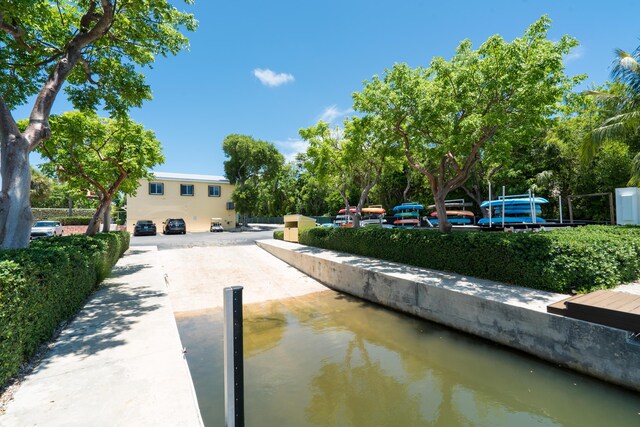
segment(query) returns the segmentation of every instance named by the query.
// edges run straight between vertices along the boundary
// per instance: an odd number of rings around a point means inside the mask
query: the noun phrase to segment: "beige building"
[[[218,176],[155,172],[155,180],[141,180],[136,195],[127,197],[127,230],[131,233],[137,220],[153,220],[156,224],[159,234],[162,230],[162,222],[169,218],[181,218],[185,220],[188,232],[209,231],[212,218],[221,218],[223,228],[227,229],[235,227],[236,213],[231,198],[234,188],[225,177]]]

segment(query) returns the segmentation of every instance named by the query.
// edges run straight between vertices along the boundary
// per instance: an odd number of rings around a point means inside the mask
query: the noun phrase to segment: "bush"
[[[34,217],[34,220],[54,220],[54,218],[65,217],[91,217],[95,213],[96,209],[84,208],[75,208],[71,210],[71,215],[69,215],[69,208],[32,208],[32,213]]]
[[[59,221],[63,226],[78,225],[88,225],[92,217],[78,216],[68,217],[70,216],[62,216],[50,218],[50,220]]]
[[[279,240],[284,240],[284,230],[277,230],[273,232],[273,238]]]
[[[129,236],[126,232],[96,234],[95,238],[78,235],[35,240],[28,249],[0,251],[0,385],[17,372],[22,362],[26,360],[36,351],[40,344],[50,339],[60,322],[67,319],[79,310],[100,281],[106,276],[119,257],[128,246]]]
[[[303,231],[300,235],[300,243],[313,246],[377,258],[539,289],[563,293],[568,293],[572,290],[583,292],[612,287],[640,277],[640,227],[588,226],[533,233],[516,233],[454,232],[446,234],[431,230],[388,229],[364,227],[357,229],[315,228]]]

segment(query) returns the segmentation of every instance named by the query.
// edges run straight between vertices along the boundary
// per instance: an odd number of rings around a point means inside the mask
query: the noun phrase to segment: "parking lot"
[[[256,240],[272,238],[273,232],[278,227],[266,225],[267,226],[253,226],[251,231],[198,232],[188,232],[184,235],[179,234],[165,235],[160,232],[155,236],[132,236],[130,246],[157,246],[159,250],[216,246],[247,245],[253,245]]]

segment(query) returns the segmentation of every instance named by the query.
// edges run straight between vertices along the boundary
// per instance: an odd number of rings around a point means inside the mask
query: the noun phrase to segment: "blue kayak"
[[[521,205],[529,206],[531,201],[529,198],[514,198],[512,199],[505,199],[504,201],[500,199],[482,202],[480,206],[483,207],[496,207],[504,205],[507,206],[514,206],[512,205],[523,206]],[[541,197],[536,197],[532,199],[532,200],[535,205],[548,203],[548,200]]]
[[[467,218],[448,218],[448,222],[451,224],[472,224],[471,219]],[[429,222],[434,225],[438,224],[438,220],[437,218],[435,219],[429,219]]]
[[[424,206],[423,205],[411,203],[412,204],[404,204],[393,207],[393,211],[412,210],[423,210]]]
[[[504,216],[504,224],[532,224],[533,222],[531,216],[523,217],[512,217]],[[483,218],[478,221],[477,225],[501,225],[503,220],[502,217],[493,217],[490,222],[489,218]],[[536,223],[545,223],[546,221],[542,218],[536,216]]]
[[[504,211],[505,215],[520,214],[530,214],[532,209],[528,206],[518,206],[518,205],[510,207],[506,205]],[[502,207],[495,207],[494,213],[499,216],[502,212]],[[542,211],[541,207],[537,204],[534,208],[536,213],[540,214]]]

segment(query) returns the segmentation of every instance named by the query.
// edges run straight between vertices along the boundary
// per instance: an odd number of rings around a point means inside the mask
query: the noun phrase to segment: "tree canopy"
[[[223,144],[223,150],[227,159],[224,163],[225,175],[231,184],[236,185],[232,198],[236,206],[236,210],[245,216],[253,212],[258,203],[260,183],[266,181],[274,180],[284,163],[284,158],[274,145],[266,141],[258,140],[246,135],[232,134],[225,137]]]
[[[450,227],[446,220],[444,201],[449,192],[463,185],[469,177],[473,167],[483,155],[508,156],[512,145],[529,139],[548,123],[563,97],[581,78],[568,78],[564,73],[563,58],[578,42],[567,35],[555,42],[546,38],[551,21],[546,17],[542,17],[530,26],[523,35],[509,43],[497,35],[491,37],[474,51],[468,39],[459,45],[454,56],[448,61],[440,57],[433,58],[429,67],[412,68],[405,64],[396,64],[381,77],[375,76],[367,83],[362,91],[354,94],[354,107],[358,111],[379,117],[402,142],[408,163],[428,178],[434,197],[441,231],[448,231]]]
[[[4,248],[25,247],[28,243],[32,216],[29,203],[29,188],[30,182],[29,153],[51,135],[49,118],[53,104],[64,84],[67,97],[77,109],[95,109],[100,107],[115,117],[124,116],[130,108],[139,106],[151,97],[151,92],[140,69],[151,65],[158,55],[165,56],[177,53],[188,46],[188,40],[181,32],[195,30],[197,23],[192,15],[178,10],[169,0],[75,0],[63,2],[47,0],[0,0],[0,142],[0,152],[2,183],[0,194],[0,246]],[[26,103],[35,95],[27,126],[21,132],[11,112],[15,107]]]
[[[345,129],[337,127],[332,129],[329,124],[322,121],[311,127],[299,131],[300,135],[309,143],[306,155],[307,159],[307,168],[318,177],[321,183],[335,188],[341,196],[348,215],[352,201],[349,194],[351,189],[357,189],[356,210],[354,217],[354,227],[358,226],[362,208],[371,190],[378,182],[383,171],[399,167],[399,163],[395,160],[399,151],[394,139],[390,137],[374,115],[362,118],[356,117],[345,121]]]
[[[51,117],[52,136],[39,147],[38,152],[49,161],[41,166],[42,170],[51,176],[55,176],[72,190],[94,193],[100,202],[86,233],[93,234],[97,231],[100,222],[110,210],[112,201],[117,192],[121,192],[126,195],[134,195],[140,179],[153,177],[149,170],[155,166],[164,162],[161,145],[152,131],[126,117],[115,119],[100,118],[95,113],[74,111]],[[108,221],[103,221],[104,228],[108,231]]]

